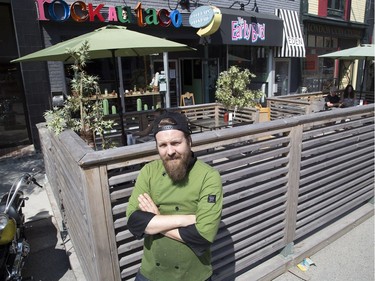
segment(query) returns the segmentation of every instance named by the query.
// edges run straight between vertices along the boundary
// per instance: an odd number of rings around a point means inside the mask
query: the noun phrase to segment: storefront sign
[[[194,10],[191,14],[189,18],[189,23],[192,27],[199,28],[197,34],[202,37],[208,36],[216,32],[219,28],[221,23],[222,17],[220,9],[216,7],[212,6],[201,6]]]
[[[325,25],[313,23],[306,23],[308,35],[309,34],[314,34],[324,36],[329,36],[351,38],[355,38],[357,39],[362,37],[363,30],[346,27],[337,26]]]
[[[69,19],[71,19],[77,22],[92,22],[96,21],[107,22],[117,22],[133,24],[136,23],[141,27],[150,26],[158,26],[167,27],[172,25],[176,28],[182,27],[182,16],[178,10],[169,11],[165,9],[158,10],[151,8],[143,9],[140,1],[134,9],[135,14],[132,13],[131,7],[127,6],[106,6],[103,4],[99,4],[95,6],[91,3],[86,4],[84,1],[76,1],[70,4],[62,0],[35,0],[38,13],[38,20],[43,21],[48,21],[63,22]]]
[[[189,23],[192,27],[197,28],[199,28],[207,26],[212,20],[214,16],[214,12],[212,8],[209,6],[201,6],[194,10],[189,17]]]
[[[304,43],[303,38],[298,37],[294,37],[286,36],[288,42],[287,42],[289,46],[297,46],[297,47],[299,46],[304,47]]]
[[[231,26],[232,26],[231,30],[231,37],[233,41],[244,40],[250,41],[253,43],[257,42],[259,38],[259,40],[265,40],[266,36],[266,26],[265,24],[253,23],[249,23],[248,25],[247,21],[240,17],[239,17],[237,21],[232,21]]]
[[[255,46],[281,46],[283,41],[283,20],[274,15],[264,14],[246,11],[237,10],[224,8],[220,8],[222,16],[221,24],[219,30],[215,33],[211,35],[211,43],[214,44],[242,45]]]

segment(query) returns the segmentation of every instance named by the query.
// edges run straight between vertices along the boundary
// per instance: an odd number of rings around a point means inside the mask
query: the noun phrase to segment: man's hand
[[[141,210],[142,211],[153,213],[157,215],[160,215],[159,209],[153,201],[151,197],[146,193],[145,193],[138,196],[139,206],[139,207]]]

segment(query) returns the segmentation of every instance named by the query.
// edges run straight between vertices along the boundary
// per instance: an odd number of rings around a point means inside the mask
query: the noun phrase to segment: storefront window
[[[328,75],[333,76],[334,68],[334,60],[330,58],[323,58],[325,59],[321,59],[321,73],[325,74],[323,75]]]
[[[343,6],[343,0],[329,0],[328,3],[328,8],[332,9],[341,10]]]
[[[329,58],[319,58],[320,55],[331,52],[333,49],[318,48],[308,48],[304,62],[302,82],[302,86],[304,91],[308,92],[327,91],[338,82],[336,80],[334,77],[334,60]]]
[[[344,14],[344,0],[330,0],[328,1],[327,10],[327,15],[331,17],[335,17],[342,18]]]
[[[323,45],[324,40],[323,42],[323,36],[317,36],[316,39],[316,47],[321,48],[325,45]]]
[[[338,48],[338,42],[337,38],[332,38],[332,48]]]
[[[308,35],[308,47],[315,47],[315,35]]]
[[[330,48],[332,44],[331,39],[331,37],[324,37],[324,47],[326,48]]]
[[[267,71],[267,49],[263,47],[239,46],[230,45],[232,46],[228,46],[228,68],[233,65],[238,66],[242,68],[248,68],[256,77],[252,79],[251,86],[260,89],[267,79],[268,74]]]
[[[18,57],[13,26],[10,9],[10,6],[5,4],[0,4],[0,16],[2,20],[2,27],[0,30],[0,37],[2,48],[0,54],[0,136],[0,147],[14,146],[29,143],[29,137],[27,127],[25,107],[24,96],[22,89],[22,80],[20,76],[20,72],[18,68],[18,64],[10,64],[10,60]]]

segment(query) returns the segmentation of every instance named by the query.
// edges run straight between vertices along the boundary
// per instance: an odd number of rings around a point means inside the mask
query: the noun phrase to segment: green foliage
[[[92,140],[95,134],[100,136],[102,139],[102,148],[108,148],[108,143],[104,136],[104,132],[111,129],[113,125],[113,120],[103,120],[104,113],[103,115],[102,101],[98,99],[89,99],[94,95],[98,95],[100,91],[98,85],[98,77],[89,75],[85,72],[84,68],[89,57],[88,51],[90,46],[86,40],[78,50],[68,50],[69,55],[74,59],[74,63],[71,67],[74,73],[74,77],[71,82],[72,95],[68,97],[62,108],[54,108],[45,112],[44,115],[47,125],[47,127],[57,135],[67,129],[71,129],[82,135],[80,136],[88,142],[86,138],[90,135]]]
[[[251,90],[247,88],[251,82],[251,78],[257,77],[247,69],[242,70],[236,66],[231,66],[229,70],[221,72],[218,79],[216,83],[216,91],[215,95],[218,102],[222,103],[225,107],[229,108],[234,107],[240,108],[247,107],[253,107],[257,105],[259,101],[263,94],[260,90]]]
[[[71,82],[71,89],[74,94],[75,92],[79,99],[90,97],[94,93],[98,93],[98,82],[99,78],[96,76],[88,75],[84,69],[86,66],[86,62],[89,58],[88,49],[89,51],[89,45],[87,41],[84,41],[81,47],[77,50],[68,49],[67,52],[74,60],[74,63],[71,68],[74,74],[73,78]]]
[[[51,110],[49,110],[44,113],[44,117],[46,121],[47,125],[47,127],[51,130],[57,135],[64,131],[65,129],[70,128],[71,128],[76,131],[79,129],[79,120],[72,118],[66,108],[59,108],[55,107]]]

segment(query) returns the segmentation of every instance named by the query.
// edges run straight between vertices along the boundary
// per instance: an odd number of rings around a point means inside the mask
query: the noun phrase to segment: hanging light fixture
[[[189,11],[190,11],[190,1],[188,0],[181,0],[178,2],[181,7],[181,9],[185,9]]]
[[[240,10],[243,10],[244,12],[244,7],[248,5],[249,5],[251,0],[247,0],[249,1],[245,4],[242,2],[238,1],[234,1],[230,7],[228,8],[232,8],[235,4],[239,4],[240,6]]]
[[[259,11],[256,0],[255,0],[254,5],[251,11],[256,11],[254,12],[259,13]]]
[[[170,0],[168,0],[168,5],[171,11],[172,10],[176,10],[180,4],[181,9],[186,10],[190,12],[190,0],[178,0],[176,1],[176,5],[173,9],[173,7],[171,7]],[[200,0],[196,0],[193,5],[196,7],[198,4],[197,2]]]

